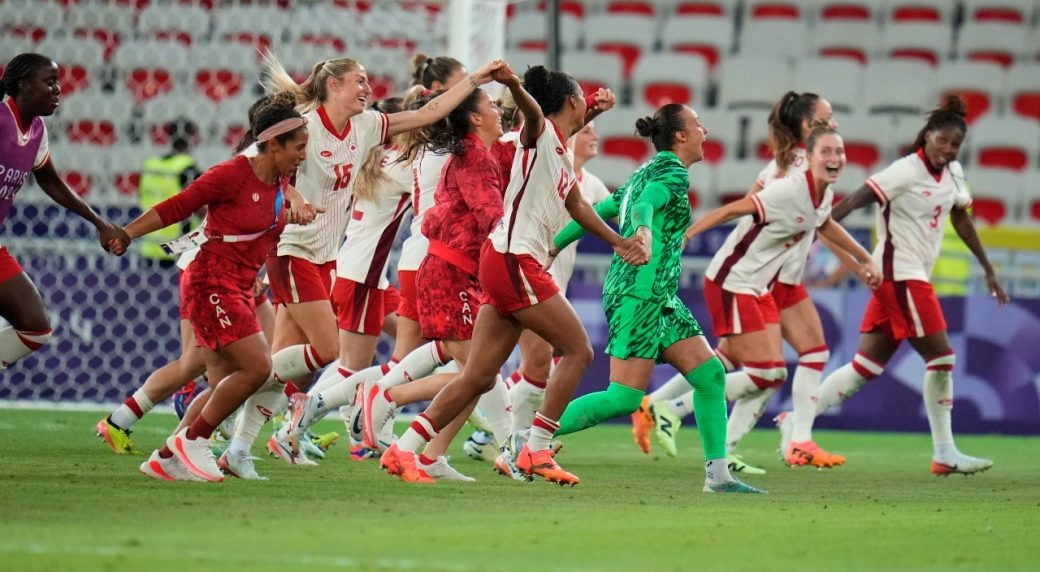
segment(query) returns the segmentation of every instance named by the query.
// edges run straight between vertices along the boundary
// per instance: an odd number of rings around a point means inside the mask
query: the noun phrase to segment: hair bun
[[[941,106],[943,109],[963,116],[967,116],[967,109],[965,101],[959,96],[954,94],[951,94],[946,96]]]
[[[654,134],[658,131],[658,127],[651,116],[646,116],[636,120],[635,125],[636,131],[641,137],[648,138],[652,138]]]

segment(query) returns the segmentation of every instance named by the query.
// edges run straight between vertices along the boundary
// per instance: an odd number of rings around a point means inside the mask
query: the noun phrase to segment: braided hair
[[[675,136],[677,132],[683,131],[686,127],[682,117],[682,113],[685,107],[682,103],[669,103],[659,108],[652,116],[648,116],[637,119],[635,125],[638,135],[651,141],[658,152],[672,149],[675,143]]]
[[[14,97],[18,96],[19,83],[28,79],[39,67],[48,67],[54,64],[53,59],[37,53],[23,53],[16,56],[9,61],[0,80],[0,97],[7,95]]]
[[[914,153],[924,147],[926,135],[930,132],[949,127],[955,127],[966,133],[967,129],[966,116],[966,106],[963,100],[955,95],[948,95],[940,106],[929,113],[926,124],[918,133],[910,149],[910,153]]]
[[[803,139],[802,132],[803,121],[811,121],[814,109],[820,98],[817,94],[807,92],[799,94],[790,90],[776,103],[771,111],[768,119],[769,127],[769,143],[780,172],[785,172],[794,158],[793,151]]]

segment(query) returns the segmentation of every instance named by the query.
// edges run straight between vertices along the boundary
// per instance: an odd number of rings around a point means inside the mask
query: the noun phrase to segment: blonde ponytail
[[[327,82],[328,78],[341,78],[347,73],[361,67],[357,60],[346,58],[333,59],[319,62],[315,64],[310,75],[302,84],[298,84],[288,73],[273,51],[267,51],[261,54],[264,62],[264,71],[260,82],[266,93],[273,94],[284,92],[292,93],[296,99],[298,108],[301,113],[305,113],[314,109],[327,100],[328,95]]]

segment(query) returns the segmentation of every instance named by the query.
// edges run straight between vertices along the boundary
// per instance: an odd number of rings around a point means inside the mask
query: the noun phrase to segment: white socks
[[[691,391],[690,383],[680,374],[676,374],[657,389],[649,394],[651,404],[659,401],[670,400],[678,398],[685,393]]]
[[[154,405],[144,392],[143,389],[139,389],[110,415],[111,422],[120,428],[128,431],[141,417],[152,409]]]
[[[250,450],[258,435],[261,427],[280,409],[285,407],[287,400],[284,394],[284,384],[270,379],[246,401],[236,421],[234,435],[229,445],[229,452],[237,454],[247,454]]]
[[[743,438],[755,425],[762,414],[769,400],[777,392],[775,388],[761,389],[758,393],[741,398],[734,403],[727,423],[727,452],[731,452],[736,449]]]
[[[436,368],[447,364],[449,360],[440,347],[439,342],[434,341],[421,346],[410,353],[390,369],[379,382],[381,387],[388,389],[430,375]]]
[[[42,347],[52,337],[52,330],[36,332],[18,331],[9,326],[0,330],[0,371],[4,370],[17,361]]]
[[[523,375],[518,382],[509,389],[508,398],[512,408],[510,433],[520,433],[530,428],[536,412],[543,402],[546,388],[546,382],[533,380]]]
[[[694,412],[693,397],[693,391],[689,391],[677,398],[667,400],[663,402],[663,405],[669,409],[670,411],[681,419],[693,413]]]
[[[935,458],[943,460],[956,451],[952,431],[953,387],[952,373],[955,363],[955,354],[951,352],[926,362],[926,369],[923,385],[923,397],[932,435]]]
[[[857,393],[866,382],[876,377],[882,373],[884,366],[876,363],[857,352],[852,362],[843,366],[829,375],[820,386],[816,411],[817,416],[821,414],[831,407],[838,405]]]
[[[323,391],[342,380],[338,370],[342,369],[340,360],[338,358],[327,365],[324,369],[316,382],[309,388],[308,393],[312,394]]]
[[[272,357],[272,374],[282,380],[290,380],[316,371],[325,365],[321,360],[317,350],[309,344],[298,344],[278,351]]]
[[[498,446],[503,446],[508,442],[511,427],[510,398],[501,375],[497,375],[492,389],[485,393],[479,398],[478,406],[483,412],[487,424],[492,431]]]
[[[830,356],[828,349],[825,345],[800,353],[798,366],[795,370],[792,386],[792,400],[793,404],[791,440],[795,442],[804,442],[812,440],[812,428],[816,413],[820,383],[822,372]]]

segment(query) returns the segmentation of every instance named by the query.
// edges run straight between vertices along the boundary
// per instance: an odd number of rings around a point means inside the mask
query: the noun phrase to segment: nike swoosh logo
[[[361,416],[360,412],[354,412],[352,416],[353,418],[352,427],[352,431],[356,434],[361,434],[363,430],[361,423]]]

